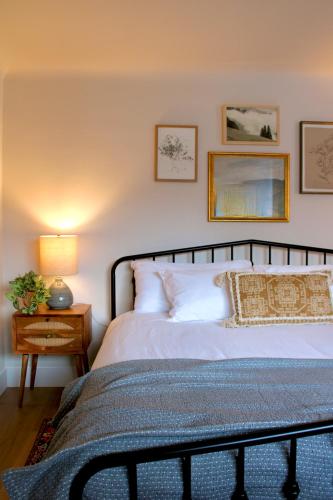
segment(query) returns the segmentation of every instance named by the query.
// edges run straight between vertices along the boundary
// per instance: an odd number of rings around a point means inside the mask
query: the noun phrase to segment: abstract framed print
[[[209,172],[209,217],[209,221],[230,221],[289,222],[289,154],[269,153],[215,152],[208,152]]]

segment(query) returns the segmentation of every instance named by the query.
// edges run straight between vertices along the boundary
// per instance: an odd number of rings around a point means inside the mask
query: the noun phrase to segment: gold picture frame
[[[333,122],[317,121],[300,121],[300,194],[333,194]]]
[[[220,152],[208,152],[208,221],[242,222],[246,221],[255,222],[289,222],[289,193],[290,171],[290,155],[286,153]]]
[[[198,126],[192,125],[155,125],[155,159],[154,164],[156,181],[168,181],[193,182],[197,181],[198,161]]]
[[[231,145],[245,145],[268,146],[277,146],[280,142],[280,115],[278,106],[266,105],[224,105],[222,108],[222,144]]]

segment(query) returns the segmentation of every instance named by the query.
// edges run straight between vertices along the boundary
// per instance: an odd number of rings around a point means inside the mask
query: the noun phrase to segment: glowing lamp
[[[40,262],[40,273],[45,276],[55,276],[55,280],[49,288],[51,295],[47,303],[50,308],[55,309],[67,309],[73,304],[73,295],[70,289],[63,281],[62,276],[71,275],[76,274],[78,270],[77,265],[77,235],[42,235],[39,240]]]

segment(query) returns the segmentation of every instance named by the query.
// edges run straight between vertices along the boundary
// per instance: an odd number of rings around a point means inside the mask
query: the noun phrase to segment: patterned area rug
[[[51,418],[45,418],[42,422],[39,430],[31,450],[27,459],[25,465],[34,465],[42,459],[46,452],[53,436],[55,432],[55,428],[51,424]]]

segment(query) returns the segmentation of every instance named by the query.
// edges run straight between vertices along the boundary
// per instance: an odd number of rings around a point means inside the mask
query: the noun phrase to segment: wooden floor
[[[33,391],[26,388],[24,398],[23,407],[19,409],[17,404],[18,398],[18,388],[8,388],[0,397],[0,473],[7,468],[14,467],[23,466],[30,451],[40,426],[43,419],[54,415],[59,405],[62,388],[35,388]],[[0,480],[0,500],[9,499]]]

